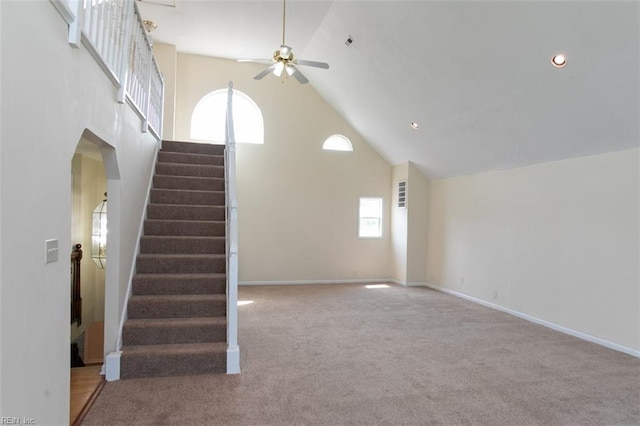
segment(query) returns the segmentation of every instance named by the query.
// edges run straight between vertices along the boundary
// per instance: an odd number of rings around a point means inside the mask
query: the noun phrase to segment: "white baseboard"
[[[461,293],[432,284],[426,283],[426,287],[452,295],[499,311],[504,312],[522,319],[538,324],[574,337],[612,349],[635,357],[640,359],[640,351],[615,343],[575,330],[563,326],[502,306],[495,304]]]
[[[120,379],[120,360],[122,351],[117,351],[107,354],[105,360],[105,379],[108,381],[116,381]]]
[[[426,287],[429,285],[425,282],[409,282],[393,279],[391,279],[387,281],[389,281],[402,286],[407,287]]]
[[[382,283],[388,283],[394,281],[386,278],[383,279],[379,278],[371,279],[355,279],[333,280],[303,280],[281,281],[239,281],[239,285],[243,286],[258,285],[302,285],[325,284],[359,284]]]

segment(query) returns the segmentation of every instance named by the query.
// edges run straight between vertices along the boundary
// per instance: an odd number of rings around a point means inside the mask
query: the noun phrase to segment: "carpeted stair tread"
[[[136,273],[201,273],[226,272],[226,255],[222,254],[149,254],[142,253],[138,255],[136,263]]]
[[[226,318],[222,316],[217,317],[175,318],[131,319],[126,322],[123,329],[123,342],[124,346],[138,345],[161,344],[194,343],[214,342],[225,341],[226,337]]]
[[[150,203],[171,204],[183,204],[206,205],[212,205],[225,206],[225,191],[219,191],[185,190],[183,189],[152,189],[151,192]]]
[[[226,232],[226,225],[224,221],[181,220],[147,219],[144,224],[144,235],[162,235],[185,236],[225,236]]]
[[[201,343],[192,345],[176,344],[152,345],[135,345],[127,346],[131,354],[141,354],[153,351],[168,353],[186,353],[199,352],[203,349],[219,350],[223,348],[226,353],[226,343],[218,342],[208,342],[206,343]]]
[[[200,301],[206,300],[207,301],[222,301],[226,300],[226,296],[222,294],[194,295],[186,294],[182,294],[178,295],[143,295],[133,296],[130,298],[143,301],[179,301],[183,302]]]
[[[183,153],[171,151],[160,150],[158,154],[158,162],[176,163],[193,164],[213,165],[224,166],[224,155],[218,155],[194,153]]]
[[[225,182],[224,178],[214,177],[185,176],[167,175],[162,175],[156,174],[153,179],[153,188],[180,189],[203,190],[225,191]]]
[[[225,145],[212,144],[206,143],[195,143],[175,141],[162,141],[162,151],[167,152],[197,153],[212,155],[224,155]]]
[[[127,314],[129,319],[154,318],[180,318],[226,316],[226,294],[190,294],[188,295],[141,295],[131,296],[128,302]]]
[[[171,163],[156,163],[156,173],[162,175],[188,176],[197,177],[224,178],[224,166],[191,164]]]
[[[222,237],[184,236],[174,236],[153,235],[149,236],[142,236],[140,242],[140,252],[145,254],[226,254],[226,239]]]
[[[186,220],[191,221],[195,220],[210,221],[225,221],[225,206],[207,205],[173,204],[162,204],[154,203],[147,206],[147,219],[172,220]]]
[[[175,274],[160,274],[150,273],[148,274],[138,274],[134,275],[132,289],[133,295],[158,295],[187,294],[226,294],[226,273],[207,273]]]
[[[125,346],[121,357],[121,377],[125,379],[141,377],[156,377],[201,374],[226,373],[226,342],[213,342],[211,343],[172,344],[158,345],[147,345]]]

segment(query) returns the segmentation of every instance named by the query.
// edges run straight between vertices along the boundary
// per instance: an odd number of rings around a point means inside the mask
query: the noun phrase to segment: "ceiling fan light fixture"
[[[158,26],[159,25],[155,22],[150,20],[143,20],[143,25],[145,29],[148,33],[150,33],[156,30]]]
[[[281,76],[283,71],[285,67],[285,64],[282,62],[277,62],[273,71],[273,74],[279,77]]]
[[[288,76],[289,76],[293,75],[296,71],[295,67],[294,67],[291,65],[287,64],[285,67],[285,70]]]
[[[280,57],[284,59],[289,59],[289,58],[291,55],[291,49],[289,46],[283,45],[282,44],[280,51]]]

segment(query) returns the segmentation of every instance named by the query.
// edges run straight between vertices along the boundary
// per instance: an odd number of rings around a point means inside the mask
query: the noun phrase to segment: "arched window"
[[[326,139],[323,145],[323,150],[348,151],[353,151],[352,145],[349,139],[342,135],[338,134],[334,134]]]
[[[192,114],[190,135],[191,139],[211,142],[215,144],[225,144],[225,126],[228,89],[220,89],[207,94],[198,102]],[[245,143],[264,144],[264,124],[261,111],[257,104],[246,94],[234,89],[232,102],[235,140],[239,143]]]

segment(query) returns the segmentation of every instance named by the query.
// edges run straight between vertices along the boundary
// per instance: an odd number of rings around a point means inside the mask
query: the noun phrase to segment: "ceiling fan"
[[[308,79],[296,68],[296,65],[309,66],[324,69],[329,69],[329,64],[322,62],[312,61],[295,58],[291,47],[286,45],[285,40],[286,0],[283,0],[282,44],[278,50],[274,51],[272,59],[245,59],[237,61],[239,62],[250,62],[271,64],[267,68],[254,77],[255,80],[260,80],[270,73],[272,73],[278,77],[285,76],[285,77],[292,76],[302,84],[308,83]]]

